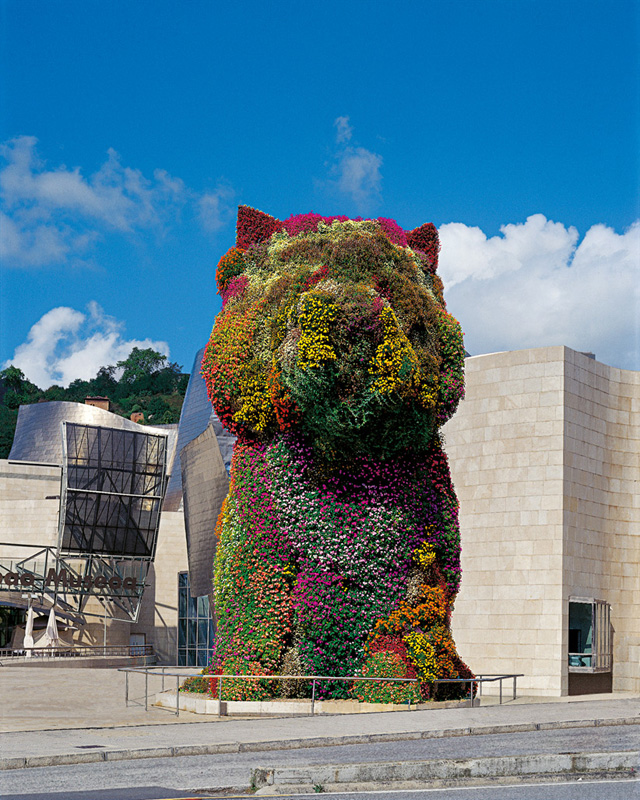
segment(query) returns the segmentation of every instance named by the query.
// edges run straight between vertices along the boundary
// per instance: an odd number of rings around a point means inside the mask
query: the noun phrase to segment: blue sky
[[[450,310],[461,320],[470,353],[559,344],[592,351],[607,364],[640,370],[637,288],[640,278],[638,3],[615,1],[482,0],[424,2],[226,3],[198,0],[80,0],[4,0],[0,5],[2,27],[0,165],[2,285],[0,363],[16,362],[39,385],[87,377],[101,365],[124,357],[133,344],[153,344],[189,370],[196,350],[205,343],[220,305],[214,282],[216,261],[234,242],[235,207],[243,202],[283,218],[301,212],[393,217],[407,230],[429,220],[439,226],[443,246],[440,269]]]

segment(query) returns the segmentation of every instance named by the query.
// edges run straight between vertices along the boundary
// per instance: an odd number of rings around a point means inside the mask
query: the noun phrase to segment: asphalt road
[[[640,797],[640,780],[620,779],[616,780],[579,780],[563,783],[541,783],[459,787],[448,789],[424,789],[393,791],[379,791],[341,794],[325,793],[320,796],[329,800],[418,800],[423,797],[427,800],[635,800]],[[160,786],[146,786],[146,787],[66,792],[42,792],[35,794],[3,795],[3,800],[17,798],[33,800],[175,800],[179,798],[203,800],[205,796],[176,791]],[[318,798],[318,794],[276,795],[279,800],[301,800],[305,798]],[[233,798],[244,800],[252,795],[224,795],[226,800]],[[219,793],[215,800],[221,800]]]
[[[253,768],[318,764],[378,762],[499,756],[538,753],[595,752],[634,750],[640,744],[640,725],[569,729],[521,733],[472,736],[287,750],[136,760],[0,771],[0,796],[5,800],[75,800],[83,797],[92,800],[144,800],[172,797],[189,796],[189,792],[248,787]],[[463,800],[463,795],[455,791],[443,796]],[[475,794],[473,800],[484,800],[485,795]],[[616,799],[625,795],[612,794]],[[557,795],[564,798],[572,795]]]
[[[640,797],[640,781],[636,780],[617,781],[579,781],[559,784],[509,785],[482,787],[463,787],[451,789],[423,789],[408,791],[350,793],[352,794],[333,794],[327,793],[320,796],[329,800],[419,800],[423,798],[427,800],[634,800]],[[278,800],[300,800],[303,796],[281,796]],[[304,796],[317,798],[318,794]]]

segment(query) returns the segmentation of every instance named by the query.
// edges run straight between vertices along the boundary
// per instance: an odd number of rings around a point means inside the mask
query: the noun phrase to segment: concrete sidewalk
[[[168,711],[153,708],[147,713],[140,707],[126,708],[124,701],[124,675],[110,670],[68,670],[73,675],[64,675],[64,670],[14,670],[0,673],[0,693],[2,697],[2,730],[0,737],[0,768],[7,769],[34,766],[227,752],[254,751],[397,740],[617,724],[638,724],[640,720],[640,698],[620,695],[562,699],[520,698],[514,703],[477,707],[315,717],[275,718],[212,718],[181,712],[179,720]],[[132,692],[139,697],[142,686]]]

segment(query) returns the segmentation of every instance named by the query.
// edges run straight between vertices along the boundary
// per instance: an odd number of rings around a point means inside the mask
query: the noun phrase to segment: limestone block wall
[[[613,368],[568,349],[565,356],[565,459],[564,532],[566,604],[563,630],[567,630],[568,596],[594,597],[610,603],[613,632],[613,691],[640,691],[640,373]]]
[[[467,395],[455,417],[444,428],[446,447],[460,504],[463,578],[453,617],[453,631],[461,654],[476,672],[524,672],[519,684],[528,694],[563,695],[568,692],[568,609],[570,596],[592,597],[611,603],[614,634],[613,691],[640,691],[640,373],[614,369],[563,346],[485,355],[466,359]]]
[[[49,466],[38,466],[12,462],[2,459],[0,463],[0,541],[7,543],[26,544],[38,546],[55,546],[57,542],[59,499],[61,472],[60,468]],[[1,555],[3,559],[15,557],[23,558],[30,552],[25,548],[2,547]]]
[[[178,592],[178,573],[188,569],[184,515],[181,511],[172,512],[162,511],[155,560],[147,579],[147,585],[143,598],[138,623],[131,626],[130,633],[145,633],[147,644],[153,644],[159,663],[177,664]]]
[[[559,695],[562,689],[563,633],[563,445],[563,347],[481,355],[466,359],[466,397],[455,416],[444,428],[445,445],[460,506],[463,578],[453,617],[453,632],[460,654],[476,673],[526,673],[517,685],[528,694]]]

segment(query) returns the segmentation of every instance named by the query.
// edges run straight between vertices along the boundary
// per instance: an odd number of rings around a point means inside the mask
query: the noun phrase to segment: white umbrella
[[[50,611],[49,617],[46,630],[46,635],[48,639],[48,645],[54,648],[59,646],[59,637],[54,608],[52,607]]]
[[[23,646],[26,650],[26,657],[32,657],[32,650],[27,648],[33,648],[34,644],[33,634],[34,616],[33,606],[29,605],[26,623],[24,640],[23,642]]]

